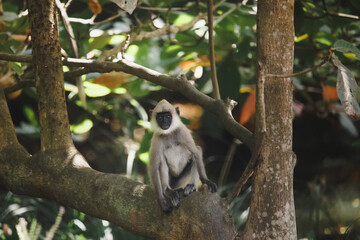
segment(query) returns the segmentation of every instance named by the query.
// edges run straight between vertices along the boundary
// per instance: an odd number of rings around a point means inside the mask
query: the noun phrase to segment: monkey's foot
[[[193,184],[187,184],[185,188],[184,189],[184,196],[187,196],[196,190],[195,185]]]
[[[180,196],[179,192],[183,191],[181,190],[183,189],[177,189],[173,190],[173,189],[166,188],[164,194],[168,199],[170,202],[172,207],[176,207],[176,208],[180,207]]]
[[[168,203],[166,199],[162,199],[160,202],[160,204],[162,211],[166,213],[170,213],[173,209],[171,205]]]
[[[202,183],[207,185],[208,189],[213,193],[217,191],[217,185],[214,183],[207,179],[201,179],[201,181]]]

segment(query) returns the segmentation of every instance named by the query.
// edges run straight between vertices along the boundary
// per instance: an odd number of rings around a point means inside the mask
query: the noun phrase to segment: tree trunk
[[[265,102],[266,132],[252,186],[253,192],[249,216],[243,235],[243,239],[281,239],[292,240],[297,238],[293,190],[293,170],[295,163],[295,156],[292,150],[292,95],[293,87],[291,78],[276,78],[266,77],[265,82],[264,96]],[[265,73],[278,74],[292,74],[293,62],[294,34],[293,18],[294,0],[258,0],[257,29],[257,52],[258,60],[264,65]]]
[[[62,147],[68,147],[72,145],[72,140],[70,132],[70,128],[65,100],[64,83],[61,54],[61,49],[59,39],[58,30],[57,11],[55,1],[51,0],[42,0],[36,1],[28,0],[29,10],[29,18],[31,30],[32,44],[32,51],[35,68],[35,81],[38,97],[39,116],[41,131],[41,151],[52,151]]]

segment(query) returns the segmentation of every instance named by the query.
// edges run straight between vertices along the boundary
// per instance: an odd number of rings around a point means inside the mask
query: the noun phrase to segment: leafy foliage
[[[359,124],[343,113],[357,117],[359,113],[359,93],[357,81],[360,74],[359,41],[360,23],[353,17],[360,16],[360,6],[357,0],[346,1],[334,0],[315,1],[311,0],[295,0],[295,50],[294,73],[315,65],[327,55],[329,47],[341,53],[333,58],[334,65],[328,64],[312,72],[294,78],[294,103],[295,123],[312,116],[313,120],[302,128],[310,129],[318,121],[323,120],[333,125],[324,131],[329,134],[336,130],[343,133],[321,138],[314,132],[304,137],[295,130],[295,150],[298,156],[298,170],[307,159],[311,163],[306,166],[300,186],[307,185],[313,176],[309,176],[309,169],[314,169],[314,163],[320,164],[324,159],[347,156],[348,148],[343,152],[338,151],[333,156],[329,149],[339,149],[339,144],[329,148],[321,149],[322,144],[335,142],[348,134],[352,136],[344,140],[354,152],[358,153],[360,146],[358,136]],[[74,79],[66,79],[65,87],[73,136],[78,148],[93,167],[101,171],[125,174],[128,163],[135,161],[129,175],[138,181],[147,182],[146,167],[151,136],[149,129],[149,110],[153,108],[158,100],[165,97],[175,103],[187,103],[184,97],[142,79],[122,73],[91,73],[83,76],[84,91],[87,96],[87,107],[80,101],[79,92]],[[130,16],[115,4],[125,4],[126,1],[94,0],[73,0],[67,10],[79,49],[79,54],[81,58],[96,59],[125,42],[128,34],[153,33],[167,24],[171,26],[184,26],[192,21],[199,13],[206,12],[206,1],[152,0],[139,1],[138,6]],[[240,6],[228,0],[214,11],[216,25],[214,29],[217,70],[222,99],[229,97],[239,102],[234,111],[234,118],[250,129],[254,127],[255,90],[256,67],[256,1],[248,1],[247,6]],[[202,18],[188,30],[175,33],[167,32],[132,42],[124,51],[126,59],[165,74],[176,76],[183,73],[204,93],[212,95],[208,54],[208,41],[206,21]],[[5,222],[12,229],[13,235],[8,239],[16,239],[15,227],[22,216],[31,226],[42,226],[40,237],[45,236],[45,229],[50,229],[50,223],[55,221],[59,206],[43,200],[35,200],[4,193],[0,207],[3,239]],[[18,0],[2,0],[4,14],[0,16],[0,52],[24,55],[31,55],[31,41],[28,36],[29,30],[25,2]],[[211,179],[217,179],[232,140],[211,113],[198,111],[187,117],[190,124],[198,117],[194,128],[203,142],[205,159]],[[112,239],[136,239],[108,223],[86,216],[74,210],[67,209],[54,239]],[[39,149],[39,124],[37,115],[36,92],[35,88],[28,88],[8,97],[18,136],[32,154]],[[5,88],[23,80],[33,79],[32,65],[12,62],[0,62],[0,86]],[[241,229],[246,218],[247,193],[232,206],[234,218]],[[64,22],[60,22],[60,40],[65,56],[75,57]],[[240,175],[241,166],[233,167],[222,190],[225,195]],[[312,237],[325,231],[306,229],[306,223],[299,222],[300,237]],[[243,165],[248,154],[241,146],[235,156]],[[335,229],[349,223],[348,219],[338,224],[330,221],[322,230],[331,225]],[[123,57],[120,50],[108,59],[115,61]],[[195,107],[182,104],[179,111],[184,112]],[[134,156],[128,153],[134,151],[138,153]],[[337,84],[339,92],[334,91]],[[341,107],[337,98],[343,103]],[[321,221],[329,220],[324,217]],[[318,154],[307,155],[314,152]]]

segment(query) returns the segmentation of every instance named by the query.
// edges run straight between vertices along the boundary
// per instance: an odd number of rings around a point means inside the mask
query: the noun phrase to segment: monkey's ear
[[[180,115],[179,107],[177,107],[175,108],[178,115]]]

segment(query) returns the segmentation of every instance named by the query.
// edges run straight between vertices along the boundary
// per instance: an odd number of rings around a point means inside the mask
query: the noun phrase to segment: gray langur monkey
[[[216,184],[208,180],[205,169],[202,157],[202,151],[200,147],[196,145],[189,129],[181,122],[179,114],[179,109],[172,106],[169,102],[164,99],[159,102],[153,110],[151,116],[151,123],[154,133],[151,141],[150,154],[149,174],[156,191],[158,201],[163,212],[171,212],[174,207],[178,208],[180,205],[180,194],[183,190],[185,197],[199,188],[199,180],[206,185],[211,192],[216,192],[217,188]]]

